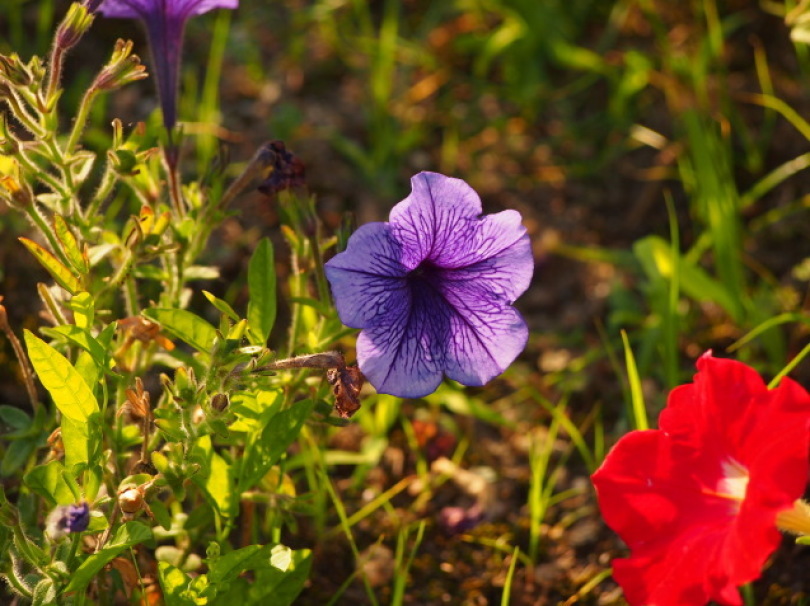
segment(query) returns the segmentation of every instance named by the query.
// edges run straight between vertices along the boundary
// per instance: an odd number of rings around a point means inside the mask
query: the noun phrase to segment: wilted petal
[[[403,305],[408,305],[409,295],[405,279],[406,271],[399,260],[400,248],[398,242],[391,237],[388,225],[383,223],[371,223],[361,227],[350,237],[347,250],[333,257],[325,266],[325,272],[331,285],[339,316],[345,325],[356,328],[366,328],[380,322],[389,323],[389,318],[398,316]]]

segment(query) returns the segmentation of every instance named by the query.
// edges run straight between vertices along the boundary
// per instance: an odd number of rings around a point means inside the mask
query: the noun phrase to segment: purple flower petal
[[[433,392],[441,382],[445,363],[445,345],[450,335],[452,311],[437,291],[408,289],[405,296],[396,299],[401,304],[388,318],[388,324],[379,323],[362,331],[357,342],[357,359],[362,372],[378,392],[405,397],[421,397]]]
[[[435,173],[421,173],[412,178],[412,193],[392,210],[389,223],[374,223],[362,227],[350,238],[347,249],[325,264],[339,315],[346,325],[363,329],[357,341],[358,366],[379,392],[406,397],[421,397],[435,390],[443,375],[468,385],[482,385],[505,369],[524,348],[529,334],[525,322],[511,304],[528,287],[534,268],[529,238],[517,212],[507,211],[482,218],[480,198],[465,182]]]
[[[403,302],[409,295],[404,278],[408,272],[399,260],[401,248],[398,242],[391,237],[389,225],[382,223],[371,223],[362,226],[351,235],[348,246],[353,250],[351,255],[339,254],[326,264],[325,271],[331,286],[340,318],[345,325],[356,328],[365,328],[379,323],[386,324],[392,314],[396,315]],[[364,293],[361,298],[355,293]]]
[[[452,309],[450,336],[445,362],[445,372],[448,377],[465,385],[476,386],[483,385],[506,369],[525,347],[528,339],[528,329],[519,312],[493,293],[482,289],[473,279],[443,284],[442,295]]]
[[[238,0],[104,0],[97,10],[104,16],[114,18],[133,18],[142,20],[146,27],[152,54],[164,124],[170,131],[176,123],[176,102],[181,53],[185,24],[190,17],[202,14],[216,8],[236,9],[238,5]]]
[[[113,18],[127,18],[154,19],[161,15],[178,16],[185,20],[192,16],[196,16],[217,8],[234,9],[238,7],[238,0],[104,0],[98,10],[105,16]]]
[[[403,262],[409,269],[413,269],[426,259],[430,259],[440,265],[443,258],[448,261],[455,256],[454,250],[474,229],[470,223],[476,221],[481,212],[481,202],[476,192],[462,180],[446,177],[437,173],[421,172],[411,179],[412,193],[393,208],[390,214],[390,222],[396,238],[403,247]]]

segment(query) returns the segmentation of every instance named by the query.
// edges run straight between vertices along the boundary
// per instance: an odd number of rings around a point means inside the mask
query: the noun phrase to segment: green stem
[[[94,196],[87,209],[86,216],[91,218],[96,216],[99,212],[102,204],[108,197],[112,191],[116,181],[116,177],[112,168],[108,163],[102,176],[101,182]]]
[[[84,95],[81,102],[67,143],[65,147],[65,156],[70,157],[75,149],[84,130],[94,101],[99,92],[99,90],[93,86]]]
[[[28,599],[32,599],[33,595],[32,590],[24,584],[22,580],[17,577],[17,573],[16,558],[12,557],[12,562],[11,569],[5,576],[6,579],[15,591],[20,595]]]
[[[116,272],[115,274],[99,293],[99,295],[113,289],[117,288],[125,279],[129,273],[134,263],[135,256],[129,248],[124,248],[125,254],[123,262]]]
[[[50,60],[48,66],[48,82],[46,90],[46,101],[51,99],[58,87],[61,76],[64,54],[64,50],[60,45],[55,43],[52,49]]]
[[[45,132],[35,119],[24,107],[21,103],[16,90],[11,89],[11,95],[6,97],[5,100],[8,104],[13,114],[18,121],[37,138],[43,137]]]
[[[59,181],[45,171],[41,169],[21,150],[14,156],[25,168],[33,173],[37,179],[49,187],[55,192],[64,198],[69,198],[70,194]],[[40,151],[35,149],[34,151],[44,156]]]

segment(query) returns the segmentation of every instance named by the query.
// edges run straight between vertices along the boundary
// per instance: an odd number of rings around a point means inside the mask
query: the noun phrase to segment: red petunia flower
[[[794,502],[802,496],[808,479],[808,448],[810,444],[810,395],[800,386],[786,377],[776,389],[769,390],[756,372],[741,362],[711,357],[710,351],[699,359],[694,383],[674,388],[659,419],[659,430],[629,432],[618,442],[592,477],[604,519],[622,538],[631,550],[630,557],[613,561],[613,575],[631,606],[671,606],[702,605],[711,600],[730,606],[743,604],[736,587],[759,578],[763,565],[782,540],[776,525],[777,514],[793,508]]]

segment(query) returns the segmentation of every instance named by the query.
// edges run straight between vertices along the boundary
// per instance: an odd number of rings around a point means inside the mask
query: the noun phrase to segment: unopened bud
[[[119,39],[116,43],[111,59],[98,75],[94,83],[94,88],[107,91],[114,90],[127,84],[147,77],[146,67],[142,65],[138,56],[132,54],[133,42]]]
[[[85,502],[75,505],[66,505],[56,507],[48,516],[46,523],[46,533],[54,540],[60,539],[69,533],[81,532],[87,529],[90,521],[90,510],[89,505]]]
[[[33,203],[33,193],[27,185],[22,183],[15,177],[11,175],[4,175],[0,177],[0,196],[13,206],[22,209],[30,207]]]
[[[84,0],[83,4],[87,10],[91,13],[95,13],[103,0]]]
[[[55,44],[61,49],[66,50],[71,48],[76,45],[81,38],[89,29],[94,19],[93,14],[85,6],[75,1],[70,7],[65,17],[58,27],[55,38]]]
[[[212,397],[211,406],[212,409],[218,412],[223,412],[228,408],[229,404],[229,399],[227,394],[223,393],[217,393]]]
[[[18,86],[27,86],[32,83],[33,77],[30,71],[22,62],[16,52],[8,56],[0,55],[0,79],[5,78],[10,84]]]
[[[0,114],[0,154],[11,156],[15,154],[20,148],[19,142],[9,129],[7,120],[5,114]],[[3,92],[3,81],[0,79],[0,98],[2,98]]]

